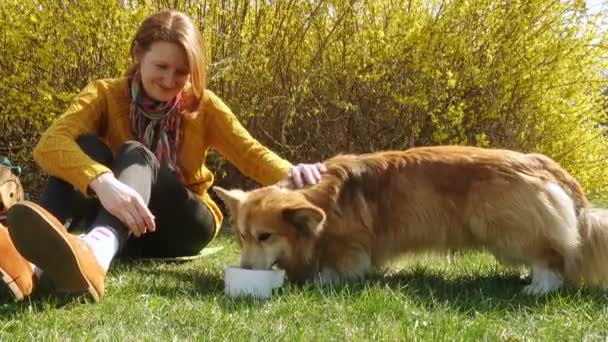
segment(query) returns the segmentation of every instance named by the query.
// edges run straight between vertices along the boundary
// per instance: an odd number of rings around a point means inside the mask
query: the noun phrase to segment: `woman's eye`
[[[258,235],[258,240],[260,241],[264,241],[268,239],[271,235],[270,233],[262,233]]]
[[[157,64],[157,68],[161,70],[163,70],[167,69],[167,66],[162,64]]]

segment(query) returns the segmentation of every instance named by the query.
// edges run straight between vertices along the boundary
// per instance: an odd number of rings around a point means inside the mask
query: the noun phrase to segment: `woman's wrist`
[[[112,178],[114,178],[113,174],[108,172],[109,173],[104,173],[98,176],[91,181],[89,185],[89,189],[94,193],[97,194],[98,190],[106,184],[110,182]]]

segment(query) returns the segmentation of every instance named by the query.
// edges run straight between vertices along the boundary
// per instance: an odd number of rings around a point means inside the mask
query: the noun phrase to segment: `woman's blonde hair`
[[[161,41],[173,43],[177,44],[183,48],[188,59],[191,85],[196,101],[197,105],[200,101],[206,86],[206,57],[204,41],[200,32],[189,17],[185,14],[174,10],[163,10],[147,17],[140,25],[131,43],[130,52],[132,63],[127,72],[127,76],[131,77],[135,75],[139,68],[139,64],[136,60],[136,51],[146,52],[154,42]]]

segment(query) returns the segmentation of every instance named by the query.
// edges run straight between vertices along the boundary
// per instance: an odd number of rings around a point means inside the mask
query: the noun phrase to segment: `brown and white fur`
[[[523,289],[528,294],[542,294],[558,289],[565,281],[572,284],[606,285],[608,281],[608,209],[591,208],[579,183],[553,160],[541,154],[523,154],[514,151],[457,146],[439,146],[355,155],[340,155],[326,161],[327,170],[318,184],[297,191],[271,185],[250,191],[214,189],[228,207],[234,224],[233,229],[241,247],[241,267],[257,269],[269,269],[275,265],[286,270],[288,277],[295,281],[311,280],[334,283],[361,278],[374,267],[406,252],[475,249],[487,250],[503,262],[530,265],[532,273],[532,282]]]

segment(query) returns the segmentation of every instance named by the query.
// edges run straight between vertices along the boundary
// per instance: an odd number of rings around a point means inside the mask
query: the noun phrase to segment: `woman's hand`
[[[96,194],[105,209],[124,223],[135,236],[139,237],[148,231],[155,231],[155,226],[154,217],[140,195],[134,190],[117,179],[110,173],[105,173],[94,179],[89,186]]]
[[[286,184],[288,188],[294,188],[296,189],[301,188],[307,185],[313,185],[317,183],[321,178],[321,174],[326,171],[326,167],[321,163],[311,164],[307,164],[301,163],[292,167],[289,171],[288,175],[285,180],[281,181],[280,184]]]

